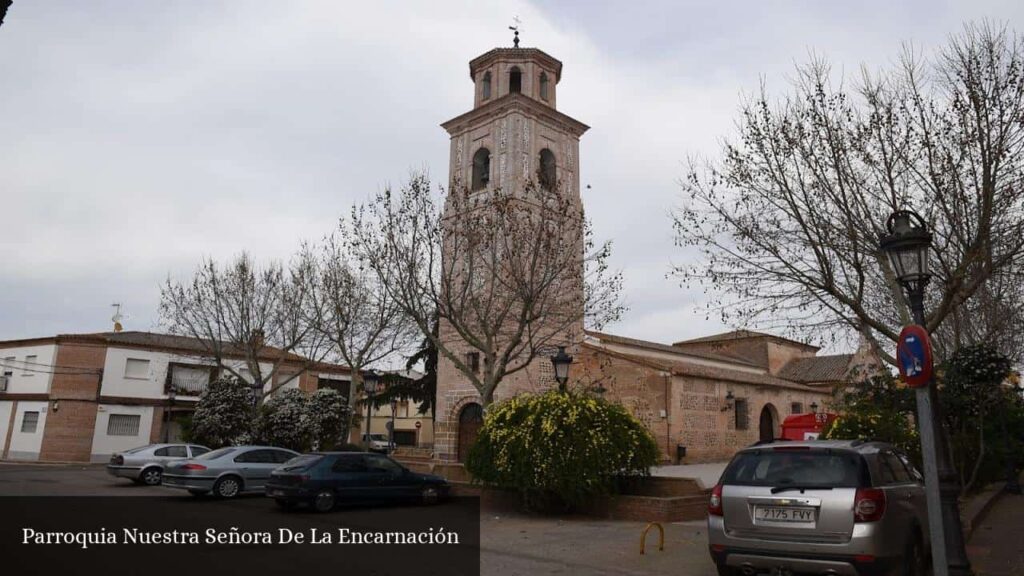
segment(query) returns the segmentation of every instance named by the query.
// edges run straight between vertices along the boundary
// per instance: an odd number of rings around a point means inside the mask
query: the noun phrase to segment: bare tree
[[[448,359],[477,389],[485,406],[492,402],[495,391],[504,378],[526,368],[535,358],[555,345],[573,344],[581,340],[584,322],[599,326],[618,317],[623,309],[618,297],[622,279],[606,267],[611,244],[595,245],[578,197],[562,194],[558,185],[540,186],[531,183],[515,193],[496,189],[473,192],[461,187],[446,194],[434,192],[426,176],[417,174],[395,195],[389,188],[358,209],[342,222],[341,233],[350,242],[364,264],[380,278],[381,283],[443,357]],[[475,367],[466,352],[475,352],[480,364]],[[440,329],[434,332],[435,313]]]
[[[741,107],[738,141],[725,143],[720,161],[694,161],[683,183],[684,205],[673,214],[678,245],[698,251],[702,257],[673,269],[681,279],[719,290],[713,305],[729,324],[772,324],[815,339],[860,332],[877,344],[896,340],[900,326],[909,322],[905,298],[878,243],[890,212],[907,206],[922,213],[935,235],[927,323],[943,353],[964,344],[1013,334],[1021,324],[1024,299],[1018,278],[1024,253],[1024,51],[1019,35],[988,24],[970,24],[929,62],[918,60],[908,48],[895,69],[873,75],[865,72],[853,89],[832,83],[829,66],[821,59],[799,68],[791,95],[774,104],[764,90]],[[1003,350],[1019,359],[1021,350]]]
[[[416,324],[385,288],[377,274],[365,267],[353,256],[349,245],[338,238],[331,236],[317,249],[306,247],[301,257],[316,272],[310,295],[312,305],[307,309],[313,312],[309,320],[324,340],[330,343],[330,351],[350,368],[356,391],[362,389],[362,374],[365,369],[394,355],[409,352],[421,337]],[[349,416],[346,426],[352,424]]]
[[[200,343],[205,354],[216,362],[217,366],[237,378],[248,381],[265,396],[298,377],[321,358],[324,350],[322,339],[309,319],[309,309],[314,303],[311,297],[315,274],[308,261],[299,259],[287,268],[276,262],[263,267],[258,266],[244,253],[222,267],[211,259],[203,261],[189,282],[177,282],[169,278],[161,290],[160,316],[163,324],[171,333],[192,337]]]

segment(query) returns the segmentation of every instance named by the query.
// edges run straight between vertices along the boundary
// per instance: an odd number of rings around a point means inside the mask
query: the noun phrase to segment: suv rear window
[[[722,478],[722,483],[728,485],[767,486],[777,487],[789,485],[809,487],[860,487],[869,485],[867,471],[861,456],[852,452],[806,449],[783,448],[749,451],[738,454],[727,468]]]

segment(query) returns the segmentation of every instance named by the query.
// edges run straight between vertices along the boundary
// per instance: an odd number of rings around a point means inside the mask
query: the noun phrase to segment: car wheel
[[[926,573],[927,559],[924,552],[924,548],[921,543],[920,535],[914,534],[909,541],[907,545],[907,550],[904,556],[904,568],[902,572],[903,576],[925,576]]]
[[[738,576],[742,573],[737,569],[723,565],[716,565],[718,576]]]
[[[151,467],[143,470],[140,476],[141,483],[148,486],[155,486],[161,484],[162,476],[162,472],[160,468],[155,467]]]
[[[241,490],[241,482],[239,478],[234,476],[228,476],[221,478],[214,484],[213,491],[216,496],[223,498],[232,498],[238,495]]]
[[[426,486],[421,492],[421,503],[428,505],[436,504],[440,498],[440,494],[438,488],[433,486]]]
[[[325,489],[317,493],[312,500],[312,506],[315,511],[323,513],[333,510],[336,503],[336,499],[333,491]]]

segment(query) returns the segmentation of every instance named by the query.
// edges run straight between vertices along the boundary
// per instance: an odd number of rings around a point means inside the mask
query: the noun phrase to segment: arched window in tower
[[[473,155],[472,182],[472,191],[482,190],[487,187],[489,181],[490,165],[490,151],[486,148],[481,148]]]
[[[552,188],[556,183],[556,161],[555,156],[549,148],[541,149],[538,175],[540,185],[546,188]]]
[[[522,86],[522,73],[518,67],[513,66],[509,73],[509,91],[512,93],[520,93]]]
[[[547,101],[549,98],[549,82],[547,74],[545,72],[541,72],[539,79],[539,90],[541,99]]]
[[[491,96],[491,72],[487,71],[484,75],[482,81],[482,99],[489,99]]]

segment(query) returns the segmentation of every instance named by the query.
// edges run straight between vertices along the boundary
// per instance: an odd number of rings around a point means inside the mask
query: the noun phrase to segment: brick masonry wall
[[[759,440],[759,417],[765,406],[774,416],[774,436],[780,436],[782,420],[789,415],[792,402],[800,402],[806,412],[813,401],[823,408],[831,398],[829,391],[813,392],[777,387],[672,375],[648,366],[609,356],[591,348],[583,348],[573,369],[578,374],[577,385],[590,388],[602,387],[606,398],[621,403],[648,427],[658,444],[664,462],[677,463],[676,446],[686,446],[686,456],[681,463],[711,462],[728,459],[739,449]],[[735,408],[723,410],[728,404],[725,398],[730,390],[736,398],[746,399],[748,404],[747,428],[737,430]],[[669,386],[666,403],[666,382]]]
[[[61,368],[80,368],[90,371],[78,374],[58,373],[53,375],[50,392],[50,404],[46,419],[40,455],[40,460],[61,461],[89,461],[96,418],[99,389],[106,353],[106,347],[86,344],[59,344],[54,363]],[[59,406],[54,410],[55,401]]]

